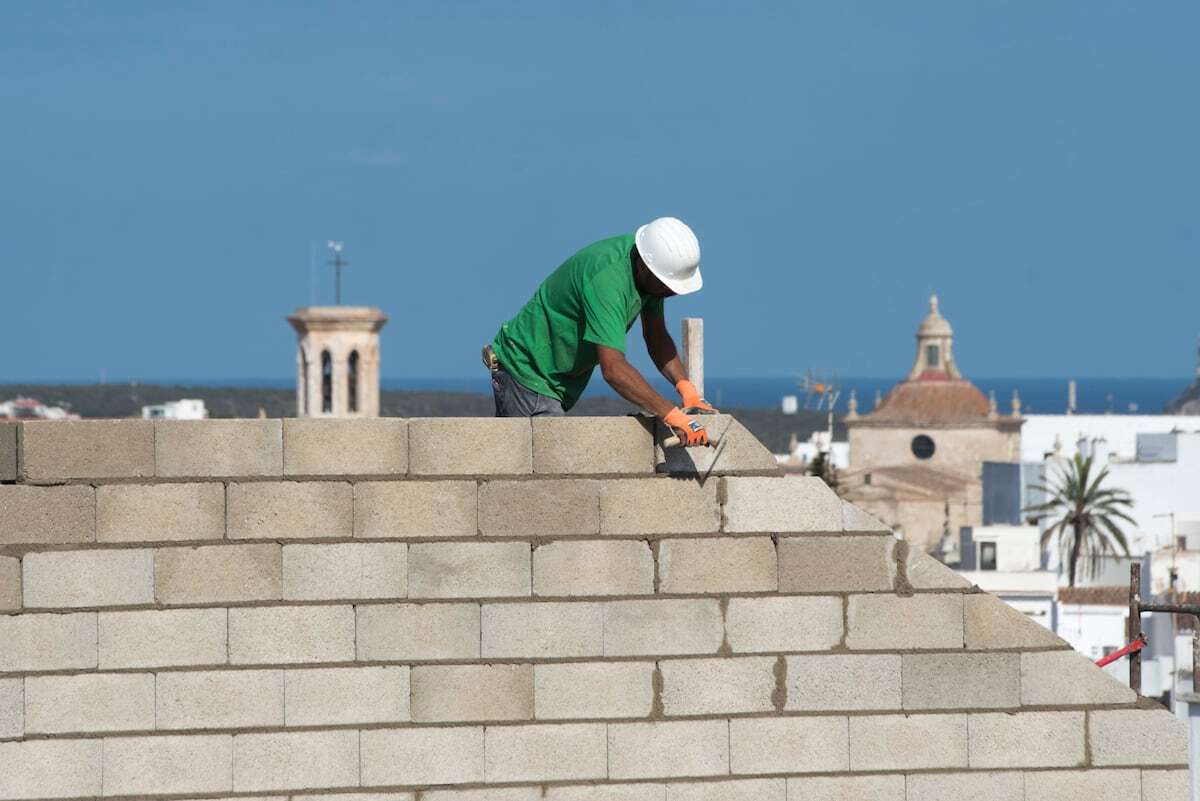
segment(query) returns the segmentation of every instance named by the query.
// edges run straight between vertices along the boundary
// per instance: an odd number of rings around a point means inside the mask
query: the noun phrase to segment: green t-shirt
[[[544,282],[517,315],[501,327],[492,344],[498,360],[519,384],[540,394],[561,400],[564,409],[570,409],[578,400],[598,363],[597,344],[625,352],[625,336],[639,315],[662,316],[663,299],[640,293],[634,282],[631,257],[635,236],[622,234],[587,246],[563,263]]]

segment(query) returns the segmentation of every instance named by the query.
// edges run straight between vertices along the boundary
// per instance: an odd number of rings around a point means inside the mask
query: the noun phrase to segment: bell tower
[[[940,314],[937,294],[930,296],[930,311],[921,323],[916,333],[917,351],[914,364],[908,376],[909,382],[921,379],[930,380],[957,380],[962,377],[955,364],[953,356],[953,331],[948,321]]]
[[[312,306],[299,309],[286,318],[298,334],[297,369],[297,417],[377,417],[379,413],[379,332],[389,319],[378,308],[346,306]]]

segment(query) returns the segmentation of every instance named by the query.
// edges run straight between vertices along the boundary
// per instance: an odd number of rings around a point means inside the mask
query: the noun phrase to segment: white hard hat
[[[652,273],[666,286],[679,296],[699,290],[703,284],[699,268],[700,250],[697,238],[689,226],[674,217],[661,217],[639,228],[635,235],[636,246],[643,261]]]

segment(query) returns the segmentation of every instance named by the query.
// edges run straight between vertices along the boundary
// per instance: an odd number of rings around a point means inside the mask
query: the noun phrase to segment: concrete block
[[[152,551],[144,549],[96,551],[56,551],[26,554],[23,560],[23,580],[24,606],[28,608],[65,608],[151,604],[154,599],[154,580]]]
[[[361,730],[361,786],[456,784],[484,781],[484,736],[482,727],[431,728]]]
[[[97,614],[89,612],[70,614],[32,614],[0,616],[0,673],[13,672],[46,671],[95,668],[97,664]]]
[[[1072,650],[1024,653],[1020,655],[1021,687],[1021,703],[1028,706],[1089,705],[1134,703],[1137,697],[1133,690],[1093,664],[1091,660]]]
[[[1098,766],[1111,765],[1182,765],[1188,762],[1188,727],[1186,722],[1178,719],[1164,709],[1101,710],[1089,712],[1088,740],[1093,764]]]
[[[653,680],[654,664],[649,662],[596,662],[588,663],[539,664],[533,666],[535,716],[542,720],[567,719],[631,718],[648,717],[651,713],[654,697]]]
[[[779,588],[781,592],[865,592],[886,591],[892,589],[895,581],[895,561],[893,557],[895,542],[892,537],[839,535],[830,537],[781,537],[779,543]]]
[[[18,477],[18,444],[17,440],[19,424],[0,422],[0,481],[16,481]]]
[[[909,597],[899,597],[888,594],[875,595],[852,595],[848,597],[847,617],[848,625],[846,644],[851,650],[887,650],[954,649],[963,647],[963,594],[922,594]]]
[[[229,792],[232,788],[233,737],[229,735],[212,735],[192,736],[173,735],[149,737],[107,738],[103,741],[103,762],[104,796]]]
[[[701,777],[728,774],[730,770],[729,741],[729,723],[723,719],[698,721],[619,723],[608,724],[609,779],[663,778],[677,776]]]
[[[965,644],[968,649],[981,650],[1016,648],[1069,648],[1068,644],[1052,632],[994,596],[984,593],[964,594],[964,624]]]
[[[480,609],[478,603],[458,604],[409,604],[357,606],[356,611],[356,631],[357,659],[362,661],[391,660],[478,659],[480,655]]]
[[[531,592],[531,545],[525,542],[456,542],[452,543],[415,543],[409,546],[408,563],[408,595],[413,598],[464,598],[529,596]]]
[[[350,538],[353,532],[352,513],[352,487],[348,482],[275,482],[231,483],[228,489],[228,512],[227,537],[233,539]]]
[[[970,716],[970,763],[972,768],[1000,768],[1073,767],[1085,764],[1084,712],[1026,712],[1017,714],[993,713],[974,714]]]
[[[283,598],[290,600],[315,600],[405,598],[408,593],[408,546],[402,543],[347,543],[349,544],[286,545],[282,552]]]
[[[310,794],[294,793],[290,795],[291,801],[416,801],[415,795],[411,793],[399,792],[365,792],[363,793],[339,793],[331,798],[329,794],[324,793]],[[267,796],[267,801],[288,801],[288,796],[277,798]],[[262,796],[256,796],[252,799],[248,798],[241,801],[261,801]],[[430,797],[430,793],[425,793],[426,800]],[[222,801],[236,801],[233,799],[222,799]]]
[[[663,784],[649,783],[638,783],[636,784],[618,784],[551,786],[545,788],[544,801],[665,801],[666,788]],[[533,801],[543,801],[543,798],[538,798]]]
[[[907,801],[959,801],[968,797],[974,801],[1026,801],[1025,788],[1026,774],[1018,772],[969,772],[965,773],[914,773],[907,776]],[[1038,797],[1031,797],[1032,801]]]
[[[720,537],[722,538],[663,540],[659,552],[659,592],[666,594],[711,594],[733,592],[772,592],[776,590],[779,571],[774,543],[770,537],[752,537],[740,538]]]
[[[808,801],[905,801],[905,779],[904,775],[891,775],[810,777],[790,777],[786,780],[788,798]]]
[[[533,552],[533,593],[542,596],[641,595],[652,595],[654,591],[654,560],[649,544],[643,541],[631,540],[613,540],[609,541],[559,541],[537,547]]]
[[[17,558],[0,556],[0,612],[15,611],[20,609],[22,604],[21,563]]]
[[[27,734],[50,734],[150,730],[155,729],[155,678],[153,674],[130,673],[126,674],[86,674],[67,676],[33,676],[25,678],[25,730]]]
[[[24,734],[24,680],[20,678],[0,679],[0,739],[17,738]]]
[[[875,534],[892,533],[888,527],[872,515],[851,503],[847,501],[842,501],[842,518],[843,524],[842,529],[845,533],[866,534]]]
[[[604,632],[604,613],[601,603],[563,603],[543,602],[516,604],[484,604],[482,608],[482,657],[487,658],[562,658],[599,656],[602,652]]]
[[[277,419],[232,419],[193,421],[155,421],[155,436],[156,474],[160,477],[222,477],[281,476],[283,471],[282,436],[282,421]]]
[[[227,663],[227,613],[225,609],[184,609],[119,612],[103,612],[99,614],[99,668],[104,669],[180,666],[200,666]]]
[[[415,475],[507,475],[532,473],[532,430],[530,420],[523,418],[417,418],[409,421],[409,442],[410,474]]]
[[[655,452],[659,472],[711,476],[741,473],[780,472],[778,462],[766,447],[751,433],[731,416],[722,414],[697,417],[711,436],[719,437],[720,443],[714,447],[687,448],[681,447],[662,448],[662,441],[674,433],[664,424],[657,423]]]
[[[0,743],[0,798],[15,799],[99,797],[102,791],[102,739],[63,739]]]
[[[893,589],[896,569],[893,554],[895,540],[889,536],[808,536],[779,538],[779,589],[783,592],[860,592],[887,591]]]
[[[720,530],[720,512],[717,481],[700,482],[689,478],[658,477],[637,479],[612,479],[603,482],[600,499],[601,532],[606,535],[643,536],[670,534],[716,533]]]
[[[842,501],[819,477],[729,477],[724,479],[725,501],[723,508],[724,531],[734,533],[760,532],[765,533],[837,533],[842,531]]]
[[[909,546],[905,567],[907,580],[911,588],[918,590],[951,590],[968,589],[973,585],[968,580],[916,547]]]
[[[536,479],[521,481],[488,481],[481,484],[479,490],[479,531],[485,536],[557,537],[577,535],[594,535],[600,532],[599,511],[600,482],[587,479]]]
[[[89,486],[65,486],[43,487],[20,485],[0,485],[0,545],[35,545],[92,542],[96,537],[96,490]]]
[[[1191,801],[1190,772],[1186,769],[1180,770],[1141,770],[1142,786],[1141,801]]]
[[[615,601],[604,604],[604,656],[715,654],[723,641],[723,623],[718,599],[661,599],[641,601]]]
[[[285,714],[287,726],[304,726],[406,722],[410,720],[409,668],[405,666],[289,670],[284,673],[286,706]]]
[[[329,606],[276,607],[262,608],[235,608],[229,610],[229,656],[231,664],[262,664],[353,661],[355,657],[355,609],[348,605]]]
[[[587,474],[653,474],[655,467],[654,445],[652,434],[653,420],[631,416],[621,417],[540,417],[531,419],[532,433],[533,473],[556,475]]]
[[[489,782],[503,782],[601,779],[607,776],[606,724],[601,723],[584,724],[553,724],[489,727],[485,728],[485,779]]]
[[[157,674],[157,728],[169,730],[188,729],[231,729],[282,726],[284,722],[284,676],[281,670],[224,670],[188,672],[170,671]]]
[[[449,665],[445,666],[413,666],[411,695],[413,721],[424,722],[530,720],[533,716],[533,669],[531,665]]]
[[[274,542],[248,545],[220,545],[196,547],[165,548],[154,551],[154,569],[155,597],[159,603],[171,605],[277,600],[282,597],[282,567],[281,546]]]
[[[831,654],[817,655],[790,656],[786,658],[787,710],[792,711],[884,711],[901,709],[902,681],[901,656],[892,654]]]
[[[22,427],[20,464],[24,480],[31,482],[48,482],[75,479],[131,478],[154,476],[155,465],[154,430],[152,421],[130,420],[96,420],[78,421],[62,420],[25,422]]]
[[[408,472],[408,420],[396,418],[371,418],[367,419],[284,419],[283,424],[283,473],[289,476],[377,475],[402,476]]]
[[[669,784],[666,788],[666,801],[786,801],[786,781],[782,778],[771,778],[767,779],[749,779],[713,782],[704,782]]]
[[[725,621],[726,638],[734,653],[745,653],[787,651],[817,651],[830,649],[838,644],[843,636],[843,599],[835,596],[799,596],[783,597],[730,598],[726,612]]]
[[[355,537],[384,539],[403,538],[468,537],[478,535],[477,485],[475,481],[444,481],[377,481],[356,483],[354,487],[354,533]]]
[[[968,720],[965,714],[949,715],[881,715],[853,716],[849,717],[850,770],[856,772],[898,770],[963,768],[968,766]]]
[[[1014,653],[950,653],[946,654],[907,654],[903,656],[903,702],[905,710],[1017,708],[1020,704],[1022,684],[1021,679],[1021,655]]]
[[[239,792],[251,792],[278,789],[332,788],[359,786],[359,733],[354,730],[335,730],[280,733],[240,734],[234,738],[233,771],[233,789]]]
[[[1083,798],[1092,801],[1126,801],[1139,798],[1142,792],[1140,770],[1123,770],[1043,771],[1030,771],[1025,776],[1026,797],[1038,801],[1078,801]]]
[[[96,539],[101,542],[147,542],[209,540],[219,540],[225,537],[225,487],[218,482],[147,485],[125,484],[103,485],[96,488]]]
[[[665,660],[659,664],[663,679],[662,694],[663,713],[668,717],[767,712],[774,711],[773,698],[776,686],[775,668],[776,659],[772,657]]]
[[[739,774],[838,772],[847,770],[848,764],[847,718],[843,716],[818,716],[810,717],[735,719],[730,721],[731,773]]]

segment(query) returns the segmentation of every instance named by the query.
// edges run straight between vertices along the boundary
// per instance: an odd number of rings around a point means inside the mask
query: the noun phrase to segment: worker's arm
[[[675,386],[681,397],[681,405],[686,409],[703,409],[709,411],[717,411],[704,400],[694,385],[688,380],[683,366],[678,356],[676,345],[667,329],[664,315],[660,314],[651,315],[644,313],[642,317],[642,330],[648,353],[664,377]]]
[[[598,360],[604,380],[622,397],[655,415],[675,430],[687,445],[708,445],[707,433],[699,422],[689,417],[673,404],[654,390],[636,368],[631,365],[621,351],[602,345],[597,345]]]

